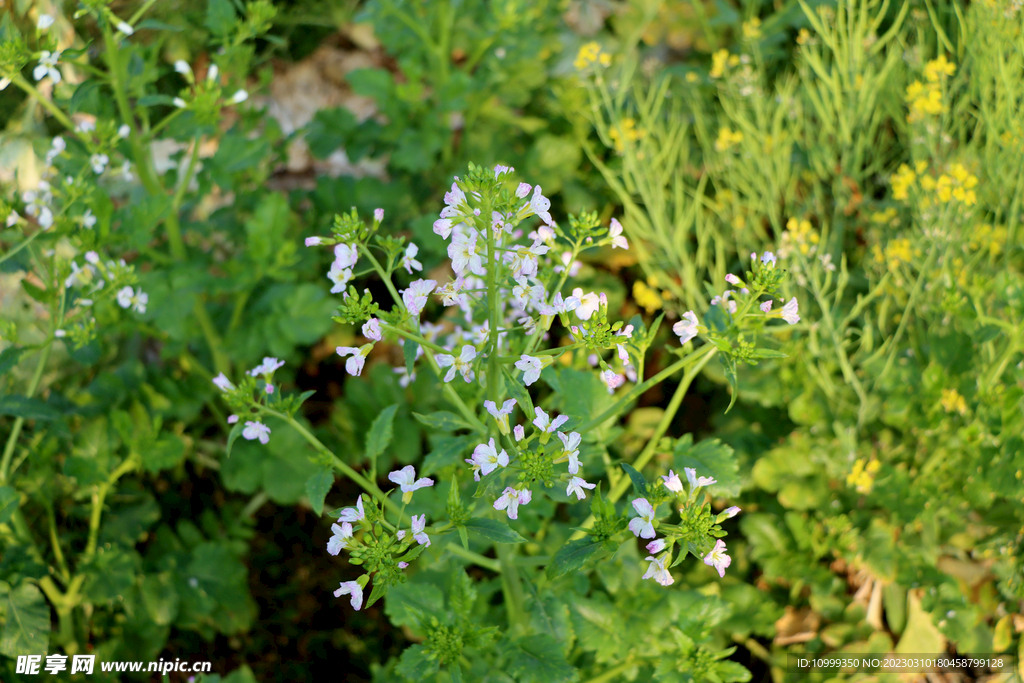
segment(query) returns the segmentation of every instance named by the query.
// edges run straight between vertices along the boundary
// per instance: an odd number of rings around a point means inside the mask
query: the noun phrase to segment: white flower
[[[773,303],[771,299],[770,299],[759,305],[760,310],[766,314],[770,312]]]
[[[452,220],[450,219],[443,218],[436,220],[433,224],[433,232],[444,239],[448,238],[452,231]]]
[[[93,154],[90,158],[90,164],[93,170],[97,174],[102,174],[109,162],[109,157],[105,154]]]
[[[537,185],[534,189],[533,195],[529,202],[529,206],[533,214],[537,215],[542,220],[549,226],[555,225],[549,211],[551,204],[550,200],[542,195],[541,186]]]
[[[664,586],[670,585],[675,581],[666,566],[666,562],[671,558],[667,555],[660,558],[656,558],[652,555],[644,559],[650,563],[646,572],[642,578],[644,579],[653,578],[660,584]]]
[[[500,165],[496,165],[494,169],[495,180],[497,180],[501,175],[514,172],[514,168],[512,167]]]
[[[524,182],[521,182],[516,189],[515,194],[517,198],[522,199],[526,197],[530,193],[532,186]]]
[[[246,440],[252,440],[257,439],[263,444],[267,444],[269,440],[269,435],[271,431],[267,426],[258,421],[247,421],[246,426],[243,430],[242,435]]]
[[[509,417],[516,404],[516,399],[509,398],[504,402],[500,411],[495,402],[488,400],[484,400],[484,407],[494,418],[498,424],[500,432],[507,435],[509,432]]]
[[[411,464],[399,470],[389,473],[388,479],[394,483],[399,485],[403,495],[403,502],[407,503],[411,501],[413,492],[422,488],[433,486],[434,483],[433,479],[425,478],[416,479],[415,469]]]
[[[61,82],[61,72],[55,67],[60,57],[60,52],[41,51],[39,64],[34,68],[33,75],[36,81],[40,81],[48,75],[55,84]]]
[[[370,318],[362,327],[362,332],[365,337],[374,341],[381,341],[382,335],[379,318]]]
[[[583,490],[584,489],[594,489],[596,484],[586,482],[585,480],[577,476],[572,476],[566,490],[566,495],[568,496],[574,493],[577,496],[578,500],[582,500],[587,496]]]
[[[539,407],[535,407],[535,413],[536,417],[533,421],[533,425],[538,429],[545,433],[550,434],[555,433],[561,425],[568,421],[568,416],[564,415],[560,415],[552,421],[544,410]]]
[[[509,519],[517,519],[519,505],[523,505],[529,503],[533,497],[530,489],[518,490],[511,487],[507,487],[499,498],[493,504],[494,509],[499,510],[506,510]]]
[[[563,449],[562,456],[569,458],[568,471],[572,474],[577,474],[579,470],[579,447],[581,440],[581,435],[577,432],[571,432],[568,436],[561,432],[556,433],[563,445]]]
[[[666,541],[663,539],[657,539],[652,541],[645,546],[648,552],[653,555],[658,553],[665,549],[667,545]]]
[[[612,239],[612,248],[619,248],[628,249],[628,243],[625,237],[622,236],[623,230],[622,226],[616,218],[612,218],[610,222],[609,235]]]
[[[675,493],[681,493],[683,490],[683,486],[679,476],[670,470],[668,476],[662,475],[664,486],[671,491]],[[650,552],[656,552],[655,550]]]
[[[525,431],[523,425],[516,425],[513,429],[513,434],[516,442],[522,441],[525,437]]]
[[[191,81],[193,74],[190,65],[186,61],[182,60],[177,60],[174,64],[174,70],[179,73],[185,76]]]
[[[437,285],[436,281],[420,279],[410,283],[409,287],[402,291],[403,302],[411,315],[416,317],[420,314],[428,299],[429,295]]]
[[[365,364],[365,357],[362,352],[362,349],[358,347],[337,347],[336,352],[340,357],[352,356],[346,359],[346,372],[352,376],[360,376],[362,370]]]
[[[740,279],[735,275],[730,273],[725,275],[725,281],[733,285],[740,285]]]
[[[74,260],[71,263],[72,272],[66,279],[64,288],[68,289],[80,283],[78,282],[87,283],[90,281],[94,269],[88,265],[84,268],[80,268]]]
[[[340,526],[336,524],[332,524],[333,535],[328,542],[327,549],[331,555],[337,556],[342,549],[347,549],[349,541],[353,536],[353,530],[352,525],[348,522],[343,522]]]
[[[800,319],[798,312],[798,302],[796,297],[792,297],[783,307],[781,312],[781,316],[788,324],[796,324]]]
[[[82,215],[80,219],[84,228],[88,229],[92,229],[95,225],[97,221],[97,217],[93,215],[91,209],[87,209]]]
[[[376,208],[374,211],[374,220],[378,223],[383,222],[384,212],[384,208]]]
[[[680,343],[684,344],[697,336],[699,322],[693,310],[685,312],[682,319],[673,325],[673,332],[680,337]]]
[[[209,83],[213,83],[217,82],[219,75],[219,68],[216,64],[212,64],[208,69],[206,80]]]
[[[523,381],[526,386],[532,385],[539,377],[544,366],[540,358],[522,354],[520,360],[515,362],[515,367],[524,372]]]
[[[249,371],[250,376],[255,377],[262,375],[270,375],[285,364],[283,363],[285,362],[272,357],[264,357],[262,363]]]
[[[116,25],[118,30],[128,36],[132,35],[134,33],[134,29],[127,23],[123,21],[119,21]]]
[[[631,519],[628,526],[629,530],[636,536],[648,539],[653,539],[656,534],[653,525],[655,510],[645,498],[638,498],[633,500],[631,504],[639,516]]]
[[[507,467],[509,462],[509,457],[504,449],[498,452],[492,437],[487,444],[480,444],[475,448],[472,456],[472,460],[468,461],[479,468],[481,474],[485,476],[494,471],[498,466]]]
[[[345,286],[353,275],[351,268],[343,268],[338,261],[335,261],[328,273],[328,277],[334,285],[330,291],[336,293],[344,291]]]
[[[334,591],[335,598],[351,594],[351,604],[353,608],[358,611],[362,607],[363,593],[362,588],[358,582],[354,581],[340,583],[340,588]]]
[[[770,263],[773,268],[776,265],[777,261],[776,257],[771,251],[767,251],[762,254],[761,260],[762,264],[766,265]]]
[[[519,248],[511,252],[505,252],[504,259],[507,262],[513,278],[518,279],[536,275],[538,264],[537,256],[544,255],[550,248],[536,240],[532,246]],[[543,289],[541,286],[542,294],[543,296]]]
[[[342,268],[351,268],[356,265],[359,256],[357,247],[344,243],[340,243],[335,246],[334,252],[335,254],[335,262]]]
[[[448,218],[456,215],[462,212],[463,208],[469,208],[466,205],[466,198],[464,192],[459,188],[457,184],[453,182],[450,192],[445,194],[444,199],[446,206],[441,213],[441,218]]]
[[[230,101],[235,104],[239,104],[247,99],[249,95],[246,90],[240,89],[234,93]]]
[[[465,288],[465,280],[461,275],[456,279],[437,289],[434,293],[442,296],[444,306],[450,306],[457,305],[464,308],[468,303],[467,295],[463,291]]]
[[[173,105],[181,109],[184,109],[188,107],[188,103],[180,97],[175,97],[172,101]]]
[[[11,79],[6,77],[2,77],[4,78],[0,78],[0,91],[4,90],[11,84]]]
[[[418,246],[415,244],[410,242],[407,246],[402,259],[400,265],[405,268],[410,275],[412,274],[413,270],[420,271],[422,270],[422,264],[414,258],[418,253]]]
[[[218,376],[213,379],[213,383],[222,391],[232,391],[236,388],[231,381],[226,376],[222,371]]]
[[[715,568],[718,572],[720,577],[724,577],[725,570],[731,563],[731,558],[726,553],[726,544],[719,538],[714,547],[704,559],[704,563]]]
[[[428,536],[425,532],[425,514],[420,514],[417,519],[416,515],[411,515],[411,530],[414,538],[419,545],[423,545],[429,547],[431,543]]]
[[[717,482],[713,477],[696,477],[696,468],[684,468],[685,475],[690,484],[691,490],[701,487],[713,485]]]
[[[130,286],[126,286],[117,292],[116,298],[119,305],[123,308],[128,309],[132,304],[132,299],[135,291]]]
[[[741,510],[738,506],[731,506],[718,515],[718,521],[724,521],[725,519],[729,519],[736,516]]]
[[[474,274],[481,276],[485,275],[482,258],[477,248],[477,237],[475,232],[465,233],[456,233],[447,249],[448,254],[452,261],[452,268],[457,275],[463,275],[467,269]]]
[[[51,26],[52,26],[55,20],[51,15],[47,14],[41,14],[37,22],[37,29],[41,31],[45,31]]]
[[[122,124],[118,129],[118,138],[125,139],[129,137],[131,133],[131,128],[129,124]]]
[[[575,288],[572,295],[581,302],[575,311],[577,317],[581,320],[589,320],[600,304],[600,298],[596,293],[592,292],[584,294],[582,288]]]
[[[625,376],[617,373],[610,369],[607,369],[601,373],[601,378],[608,388],[608,394],[613,394],[615,389],[623,385],[625,381]]]
[[[444,378],[444,382],[450,382],[455,377],[456,371],[460,372],[467,383],[472,382],[475,376],[472,366],[472,362],[476,357],[477,353],[475,347],[468,345],[464,345],[459,358],[445,354],[438,354],[435,359],[440,367],[450,367]]]
[[[339,515],[339,520],[345,522],[354,523],[364,519],[365,515],[362,500],[362,493],[357,498],[357,503],[355,508],[346,508],[342,510]]]
[[[305,246],[307,247],[318,246],[322,244],[322,238],[318,237],[309,237],[305,239]]]

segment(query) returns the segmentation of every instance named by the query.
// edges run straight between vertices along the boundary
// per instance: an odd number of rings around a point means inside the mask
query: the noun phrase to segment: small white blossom
[[[623,228],[617,219],[613,218],[610,220],[609,235],[612,239],[612,248],[619,248],[628,249],[628,243],[625,237],[622,236]]]
[[[249,371],[250,376],[255,377],[262,375],[270,375],[285,364],[283,363],[285,362],[272,357],[264,357],[262,363]]]
[[[652,541],[645,546],[648,552],[653,555],[658,553],[665,549],[667,545],[665,539],[657,539]]]
[[[178,108],[183,109],[188,108],[188,103],[183,99],[179,97],[174,97],[171,103]]]
[[[60,56],[60,52],[52,52],[43,50],[41,54],[39,63],[33,71],[33,75],[36,81],[40,81],[48,75],[55,84],[61,82],[61,73],[56,67]]]
[[[353,608],[358,611],[362,607],[363,595],[362,588],[358,582],[354,581],[342,582],[337,590],[333,591],[336,598],[345,595],[351,595],[351,604]]]
[[[737,506],[731,506],[718,515],[719,521],[721,521],[735,517],[742,510]]]
[[[93,215],[91,209],[87,209],[80,218],[83,228],[88,229],[92,229],[95,225],[97,221],[97,217]]]
[[[380,320],[376,318],[372,318],[362,325],[362,333],[367,338],[379,342],[382,338],[382,333],[380,325]]]
[[[515,367],[524,372],[523,381],[526,386],[532,385],[539,377],[543,368],[542,362],[540,358],[522,354],[520,360],[515,362]]]
[[[788,324],[796,324],[800,319],[798,312],[798,301],[796,297],[792,297],[783,307],[781,312],[781,316]]]
[[[134,293],[133,287],[126,286],[117,292],[116,298],[119,305],[123,308],[128,309],[132,304],[132,300]]]
[[[357,503],[355,508],[346,508],[342,510],[339,515],[339,520],[343,522],[354,523],[363,520],[365,516],[362,500],[362,493],[357,498]]]
[[[577,476],[573,476],[570,480],[566,490],[566,495],[575,494],[579,500],[585,499],[586,495],[583,489],[594,489],[596,484],[586,482],[585,480]]]
[[[307,237],[305,240],[305,246],[307,247],[318,246],[322,244],[322,238],[318,237]]]
[[[416,490],[434,485],[434,481],[429,478],[424,478],[416,479],[415,469],[411,464],[399,470],[394,471],[388,474],[388,479],[394,483],[399,485],[405,501],[411,500],[412,494]]]
[[[374,211],[374,218],[375,222],[379,223],[383,221],[384,215],[384,208],[376,208]]]
[[[243,430],[242,435],[245,439],[250,440],[258,439],[263,444],[267,444],[269,440],[270,428],[258,421],[247,421],[246,426]]]
[[[716,543],[714,547],[702,561],[709,566],[713,566],[718,572],[720,576],[724,578],[725,569],[731,564],[731,558],[726,553],[726,544],[721,539],[717,539]]]
[[[696,477],[696,468],[684,468],[684,472],[692,490],[696,488],[713,485],[717,482],[713,477]]]
[[[539,407],[535,407],[535,413],[536,417],[533,421],[533,425],[539,430],[545,433],[550,434],[555,433],[561,425],[568,421],[569,417],[565,415],[561,415],[553,420],[550,419],[548,414]]]
[[[41,14],[37,22],[37,29],[41,31],[45,31],[52,26],[55,20],[54,17],[48,14]]]
[[[570,474],[577,474],[580,466],[579,457],[579,447],[581,440],[581,435],[577,432],[571,432],[568,436],[559,431],[557,434],[563,445],[562,457],[567,457],[569,461],[568,466],[568,470]]]
[[[532,186],[524,182],[521,182],[516,189],[515,194],[517,198],[522,199],[526,197],[530,193]]]
[[[473,273],[481,276],[485,275],[481,253],[478,249],[476,232],[464,233],[459,232],[453,237],[447,251],[452,261],[452,268],[457,275],[462,275],[468,270]]]
[[[365,356],[361,347],[337,347],[336,352],[340,357],[352,356],[346,359],[346,372],[352,376],[360,376],[365,363]]]
[[[772,306],[773,301],[770,299],[760,304],[759,309],[766,314],[770,313]]]
[[[352,269],[343,267],[336,260],[328,273],[328,277],[334,285],[330,291],[333,293],[338,293],[344,291],[346,285],[353,276]]]
[[[484,408],[493,416],[497,423],[502,434],[509,434],[509,417],[516,404],[516,399],[510,399],[505,400],[501,409],[499,410],[495,402],[490,400],[484,400]]]
[[[487,444],[480,444],[473,450],[472,460],[467,460],[480,469],[481,474],[485,476],[494,471],[498,466],[507,467],[509,462],[509,457],[504,449],[498,452],[492,437]]]
[[[632,506],[639,516],[631,519],[628,526],[629,530],[636,536],[648,539],[653,539],[656,534],[653,524],[655,512],[650,503],[644,498],[638,498],[631,501]]]
[[[522,441],[525,437],[525,431],[523,425],[516,425],[513,429],[513,435],[516,442]]]
[[[327,547],[328,552],[332,555],[337,556],[342,549],[347,549],[350,540],[353,536],[353,530],[352,525],[348,522],[343,522],[340,526],[333,523],[331,528],[334,534],[329,540]]]
[[[608,368],[601,373],[601,378],[608,388],[608,393],[611,394],[615,392],[613,391],[625,383],[625,376],[615,372]]]
[[[437,285],[436,281],[420,279],[410,283],[409,287],[401,292],[404,304],[412,316],[418,316],[423,309],[428,299],[429,295]]]
[[[770,263],[773,268],[777,262],[776,256],[770,251],[763,252],[761,259],[761,263],[766,265]]]
[[[682,319],[673,325],[673,332],[680,337],[680,343],[684,344],[697,336],[699,322],[693,310],[685,312]]]
[[[93,170],[97,174],[102,174],[109,162],[109,156],[105,154],[93,154],[90,158],[90,164]]]
[[[592,292],[584,294],[582,288],[575,288],[572,295],[582,303],[575,309],[576,316],[581,320],[589,320],[593,313],[597,311],[600,303],[600,298],[596,293]]]
[[[134,29],[127,23],[123,21],[119,21],[116,25],[117,29],[128,37],[134,33]]]
[[[192,79],[193,75],[192,70],[189,64],[184,60],[177,60],[174,64],[174,70],[179,73],[183,75],[190,80]]]
[[[644,559],[650,563],[646,572],[642,578],[644,579],[653,578],[660,584],[664,586],[671,585],[674,581],[673,577],[666,566],[666,562],[671,558],[667,555],[660,558],[656,558],[652,555]]]
[[[681,493],[683,490],[683,486],[679,476],[670,470],[668,476],[662,475],[664,486],[671,491],[675,493]]]
[[[417,519],[416,515],[411,516],[411,529],[413,537],[419,545],[429,547],[431,543],[429,538],[425,531],[425,514],[420,514]]]
[[[246,90],[240,89],[234,93],[230,101],[234,104],[239,104],[245,101],[249,96]]]
[[[726,274],[724,279],[730,284],[735,285],[740,285],[740,279],[735,275],[730,273]]]
[[[518,519],[518,506],[528,504],[532,499],[532,492],[528,489],[522,490],[518,490],[511,487],[507,487],[499,498],[493,504],[494,509],[499,510],[506,510],[509,519]]]
[[[229,380],[223,372],[213,379],[213,383],[222,391],[232,391],[235,389],[235,385]]]
[[[472,366],[472,362],[476,357],[477,353],[475,348],[469,344],[462,347],[461,355],[457,358],[453,356],[445,354],[438,354],[435,359],[440,367],[450,367],[444,378],[444,382],[451,382],[457,371],[461,373],[464,379],[467,383],[472,382],[475,376]]]
[[[412,274],[413,270],[420,271],[422,270],[422,264],[414,258],[418,253],[418,246],[411,241],[407,246],[400,264],[400,266],[405,268],[410,275]]]

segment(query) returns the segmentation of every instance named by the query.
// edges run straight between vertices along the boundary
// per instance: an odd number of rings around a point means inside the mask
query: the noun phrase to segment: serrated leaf
[[[521,683],[569,683],[578,679],[577,671],[568,664],[559,650],[559,646],[546,635],[533,635],[524,637],[506,645],[505,654],[508,658],[508,672]]]
[[[393,437],[393,421],[399,405],[396,403],[383,409],[374,420],[367,435],[365,453],[366,457],[372,462],[387,448]]]
[[[436,658],[428,659],[426,647],[417,644],[409,647],[402,654],[396,667],[395,672],[406,679],[417,683],[429,679],[439,671],[439,662]]]
[[[461,454],[475,441],[475,437],[468,435],[461,435],[438,438],[433,450],[425,457],[421,469],[422,476],[428,476],[450,465],[459,464]]]
[[[437,586],[431,584],[413,583],[405,583],[393,587],[386,598],[384,609],[385,613],[395,626],[416,626],[418,615],[425,614],[441,614],[444,607],[443,594]]]
[[[461,525],[456,526],[464,549],[469,550],[468,534],[467,530],[465,526],[460,524]]]
[[[226,457],[230,457],[232,448],[234,443],[241,434],[244,426],[240,419],[233,427],[228,438],[226,448]]]
[[[530,625],[536,633],[545,633],[554,640],[562,645],[563,655],[568,655],[572,648],[576,636],[571,622],[569,608],[563,601],[551,592],[546,591],[540,594],[534,593],[532,601],[529,606]],[[527,582],[528,587],[534,588],[532,582]]]
[[[422,424],[428,427],[442,431],[453,431],[461,429],[471,429],[470,425],[460,417],[448,411],[438,411],[428,415],[424,415],[413,412],[414,418]]]
[[[705,439],[694,445],[692,434],[686,434],[678,440],[673,450],[674,457],[673,464],[676,471],[682,472],[686,468],[694,468],[698,477],[703,476],[711,476],[718,482],[707,488],[715,495],[730,497],[739,496],[740,488],[739,465],[731,446],[722,443],[717,439]]]
[[[467,521],[464,526],[470,531],[474,532],[486,539],[498,543],[520,543],[526,541],[524,537],[503,522],[497,520],[475,517]]]
[[[207,8],[207,12],[204,26],[210,30],[215,36],[225,36],[229,32],[236,22],[236,11],[230,0],[209,0]]]
[[[0,415],[8,415],[25,419],[46,420],[54,420],[61,417],[61,412],[40,399],[33,398],[17,395],[0,396]]]
[[[0,355],[0,375],[8,373],[17,363],[21,356],[26,351],[23,347],[11,346],[4,350]]]
[[[643,475],[628,463],[620,463],[620,465],[629,477],[636,493],[640,496],[645,498],[648,496],[649,486]]]
[[[46,655],[48,651],[50,628],[50,609],[39,589],[35,585],[25,582],[6,594],[4,602],[6,621],[0,640],[0,654],[13,658],[23,655]]]
[[[452,584],[449,600],[449,605],[450,611],[460,618],[464,619],[468,619],[470,614],[477,599],[477,591],[473,581],[465,571],[460,571],[455,574]]]
[[[552,580],[570,572],[580,569],[588,558],[598,552],[601,548],[601,544],[589,536],[585,538],[569,541],[558,550],[552,558],[545,571],[547,577]]]
[[[324,502],[326,495],[334,484],[334,478],[333,471],[329,468],[325,468],[320,471],[308,479],[305,486],[307,495],[314,511],[318,516],[322,515]]]
[[[13,487],[7,486],[0,486],[0,524],[4,524],[8,522],[20,505],[20,495]]]

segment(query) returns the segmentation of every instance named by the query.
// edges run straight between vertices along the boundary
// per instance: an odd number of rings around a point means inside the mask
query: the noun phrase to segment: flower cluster
[[[858,493],[867,494],[871,492],[873,488],[876,474],[880,468],[881,464],[879,460],[871,460],[866,463],[864,459],[857,459],[850,474],[848,475],[846,480],[848,485],[855,486]]]
[[[599,64],[604,67],[611,65],[611,57],[608,53],[602,52],[600,45],[596,42],[590,42],[581,46],[573,63],[574,67],[578,70],[583,70],[594,64]]]
[[[956,65],[947,61],[944,55],[927,63],[924,70],[925,82],[915,81],[907,87],[905,98],[910,110],[907,119],[908,123],[913,123],[927,119],[927,117],[943,113],[946,109],[942,96],[942,84],[946,78],[953,75],[956,69]]]

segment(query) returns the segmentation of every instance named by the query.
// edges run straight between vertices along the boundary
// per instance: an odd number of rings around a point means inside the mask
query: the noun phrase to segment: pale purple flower
[[[684,468],[684,472],[692,490],[696,488],[713,485],[717,482],[713,477],[696,477],[696,468]]]
[[[548,226],[555,225],[549,212],[551,204],[550,200],[542,195],[541,185],[534,187],[533,197],[530,200],[529,206],[533,213],[543,220]]]
[[[714,547],[702,561],[709,566],[713,566],[718,572],[720,576],[724,578],[725,569],[731,564],[731,558],[726,553],[726,543],[718,538]]]
[[[403,493],[410,494],[418,489],[433,486],[434,482],[432,479],[424,478],[416,479],[415,469],[411,464],[399,470],[394,471],[388,474],[388,479],[394,483],[399,485]]]
[[[352,525],[348,522],[343,522],[340,526],[333,523],[331,528],[334,535],[330,539],[327,546],[328,552],[332,555],[337,556],[341,550],[349,547],[349,541],[353,536],[353,530]]]
[[[377,342],[381,341],[382,337],[382,333],[380,325],[380,320],[376,318],[370,318],[362,327],[362,334],[367,338]]]
[[[740,279],[735,275],[730,273],[730,274],[725,275],[725,279],[729,284],[736,285],[740,285]]]
[[[246,426],[243,430],[242,435],[246,440],[251,440],[258,439],[263,444],[267,444],[269,440],[270,428],[258,421],[247,421]]]
[[[631,519],[628,526],[629,529],[635,536],[648,539],[652,539],[657,535],[653,526],[654,517],[655,513],[654,509],[647,499],[641,497],[633,500],[631,504],[639,516]]]
[[[231,381],[227,378],[222,371],[218,376],[213,379],[213,383],[222,391],[231,391],[235,389],[235,387]]]
[[[351,606],[357,611],[361,608],[363,599],[363,589],[357,581],[341,582],[339,589],[334,591],[334,596],[337,598],[343,595],[351,595]]]
[[[420,271],[422,270],[422,264],[414,258],[418,253],[418,246],[411,241],[407,246],[400,264],[402,268],[403,266],[411,276],[413,270]]]
[[[466,270],[481,276],[485,275],[482,258],[482,254],[478,251],[477,236],[475,232],[461,232],[454,235],[447,251],[452,261],[452,268],[457,275],[463,275]]]
[[[583,489],[594,489],[596,484],[586,482],[585,480],[577,476],[573,476],[570,480],[566,490],[566,495],[575,494],[579,500],[585,499],[586,495]]]
[[[671,491],[675,493],[681,493],[683,490],[683,486],[679,476],[670,470],[668,476],[662,475],[664,486]],[[655,550],[650,552],[656,552]]]
[[[501,409],[499,410],[495,402],[488,400],[484,400],[484,407],[494,418],[498,424],[500,432],[507,435],[509,432],[509,417],[516,404],[516,399],[510,399],[505,400]]]
[[[595,311],[596,312],[600,304],[600,298],[596,293],[592,292],[584,294],[582,288],[575,288],[572,294],[581,302],[575,311],[577,317],[581,320],[589,320]]]
[[[761,303],[759,307],[761,311],[767,314],[771,311],[773,301],[770,299],[762,303]]]
[[[49,75],[54,84],[61,82],[61,72],[55,67],[60,57],[60,52],[52,52],[43,50],[41,53],[39,63],[34,69],[33,76],[37,82]]]
[[[569,461],[568,466],[568,470],[570,474],[577,474],[580,466],[579,459],[579,447],[581,440],[581,435],[577,432],[571,432],[568,436],[561,432],[556,433],[563,445],[563,449],[562,456],[568,457]]]
[[[327,275],[334,285],[329,292],[334,293],[338,293],[344,291],[346,285],[353,276],[351,268],[344,268],[339,261],[335,261],[332,265]]]
[[[766,265],[770,263],[773,268],[777,262],[776,256],[770,251],[763,252],[761,259],[761,263]]]
[[[318,246],[322,244],[322,237],[307,237],[305,240],[305,246],[307,247]]]
[[[539,377],[544,366],[540,358],[522,354],[520,360],[515,362],[515,367],[524,372],[523,381],[526,386],[532,385]]]
[[[265,392],[269,395],[274,393],[275,389],[274,385],[267,383],[264,388]]]
[[[718,515],[719,521],[721,521],[735,517],[742,510],[737,506],[731,506]]]
[[[519,505],[524,505],[528,503],[532,500],[532,492],[528,489],[522,490],[518,490],[511,487],[507,487],[499,498],[493,504],[494,509],[499,510],[506,510],[509,519],[517,519]]]
[[[410,314],[415,317],[421,313],[428,299],[429,295],[437,285],[436,281],[420,279],[410,283],[409,287],[402,291],[402,295],[403,301]]]
[[[365,516],[364,507],[362,501],[362,493],[357,498],[356,508],[346,508],[342,509],[339,515],[339,521],[353,523],[363,520]]]
[[[231,414],[227,419],[227,423],[232,425],[237,423],[239,420],[239,416],[236,414]]]
[[[346,359],[346,372],[352,376],[360,376],[362,370],[365,364],[365,357],[362,352],[362,349],[358,347],[337,347],[336,352],[340,357],[352,356]]]
[[[433,232],[444,239],[448,238],[452,231],[452,220],[447,218],[443,218],[436,220],[433,224]]]
[[[629,364],[629,357],[628,352],[623,344],[619,343],[620,344],[616,344],[617,350],[617,354],[620,360],[625,364]]]
[[[798,302],[796,297],[792,297],[783,307],[781,314],[781,316],[788,324],[796,324],[800,319],[798,312]]]
[[[535,407],[535,413],[536,417],[533,421],[533,425],[542,432],[549,434],[555,433],[561,425],[568,421],[569,417],[565,415],[561,415],[552,420],[544,410],[539,407]]]
[[[376,208],[374,211],[374,220],[378,223],[383,222],[384,212],[384,208]]]
[[[512,167],[500,165],[496,165],[494,169],[495,179],[496,181],[501,175],[514,172],[514,168]]]
[[[262,363],[249,371],[250,376],[255,377],[262,375],[270,375],[285,364],[283,363],[285,362],[272,357],[264,357]]]
[[[530,193],[532,186],[522,181],[518,186],[515,192],[516,197],[522,199],[526,197]]]
[[[481,474],[485,476],[494,471],[498,466],[507,467],[509,462],[509,457],[504,449],[498,452],[493,438],[490,438],[488,444],[479,444],[474,450],[471,462],[479,468]]]
[[[660,558],[656,558],[652,555],[644,559],[650,563],[646,572],[642,578],[644,579],[653,578],[660,584],[664,586],[668,586],[675,582],[665,563],[671,558],[667,555]]]
[[[622,226],[616,218],[612,218],[610,222],[609,235],[612,239],[612,249],[619,248],[628,249],[628,243],[625,237],[622,236],[623,230]]]
[[[425,531],[425,514],[420,514],[417,519],[416,515],[411,515],[411,530],[414,538],[418,544],[429,547],[431,543],[429,538]]]
[[[680,337],[680,343],[684,344],[697,336],[699,322],[693,310],[685,312],[682,319],[673,325],[673,332]]]
[[[398,561],[398,566],[400,569],[404,569],[408,567],[409,563],[403,561],[399,562]]]
[[[118,304],[123,308],[127,308],[131,306],[132,299],[135,291],[130,286],[126,286],[119,290],[116,296]]]
[[[513,435],[516,442],[522,441],[525,437],[525,431],[523,425],[516,425],[513,429]]]
[[[354,267],[358,260],[358,247],[344,243],[340,243],[335,246],[334,252],[335,254],[335,263],[342,268],[346,269]]]
[[[601,373],[601,378],[608,388],[609,395],[613,393],[615,389],[621,386],[625,383],[625,376],[615,372],[611,369],[607,369]]]
[[[444,382],[451,382],[457,371],[461,373],[464,379],[467,383],[472,382],[475,377],[472,365],[472,361],[476,358],[477,353],[475,347],[468,345],[464,345],[458,358],[447,354],[438,354],[435,359],[440,367],[450,367],[444,378]]]
[[[667,545],[665,539],[657,539],[652,541],[645,546],[648,552],[653,555],[658,553],[665,549]]]

